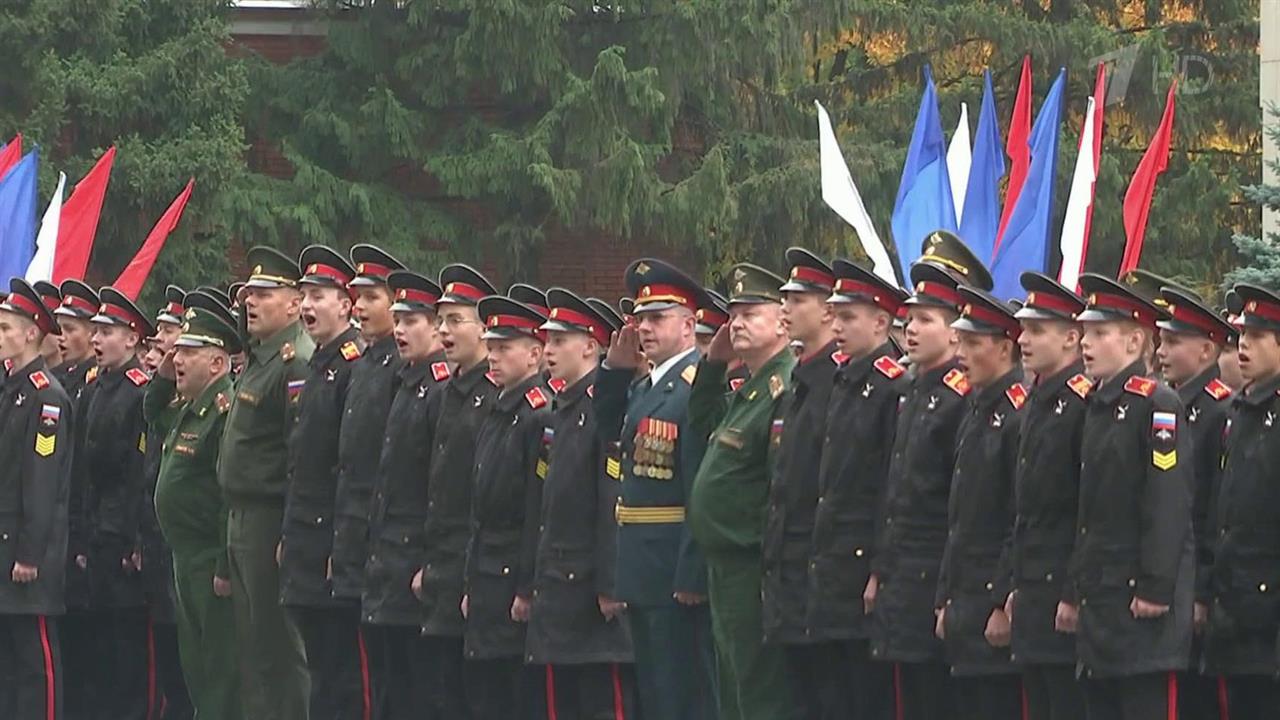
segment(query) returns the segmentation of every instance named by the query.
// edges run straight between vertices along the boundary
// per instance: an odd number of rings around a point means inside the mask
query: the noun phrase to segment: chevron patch
[[[1157,451],[1153,451],[1153,464],[1158,470],[1167,471],[1176,466],[1177,462],[1177,457],[1176,450],[1172,450],[1166,453]]]
[[[37,455],[44,457],[48,457],[54,453],[56,442],[56,436],[37,433],[35,439],[35,445],[34,449]]]
[[[609,477],[615,480],[620,480],[621,476],[621,464],[619,460],[612,457],[606,458],[606,472]]]

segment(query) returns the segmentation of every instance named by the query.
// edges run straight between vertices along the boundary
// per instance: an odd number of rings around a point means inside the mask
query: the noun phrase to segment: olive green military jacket
[[[796,359],[790,348],[784,348],[735,390],[725,395],[727,364],[703,360],[694,381],[689,406],[690,425],[697,436],[709,436],[707,449],[694,481],[689,506],[689,521],[695,539],[707,554],[746,550],[758,552],[761,546],[771,470],[781,439],[783,403]]]
[[[283,505],[287,481],[287,440],[308,370],[308,362],[315,348],[314,342],[303,330],[300,322],[294,322],[267,339],[249,341],[244,366],[235,383],[231,407],[227,415],[217,470],[218,481],[230,505],[267,502]]]

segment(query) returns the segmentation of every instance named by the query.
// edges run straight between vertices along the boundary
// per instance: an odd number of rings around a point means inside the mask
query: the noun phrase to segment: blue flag
[[[1064,67],[1053,83],[1034,122],[1029,140],[1030,162],[1026,180],[1010,217],[1008,225],[992,266],[995,296],[1002,300],[1024,297],[1025,293],[1019,281],[1021,273],[1028,270],[1044,272],[1048,267],[1049,230],[1053,212],[1053,193],[1057,164],[1059,134],[1065,79]]]
[[[9,277],[23,277],[34,253],[36,230],[38,149],[33,149],[0,180],[0,282],[7,290]]]
[[[999,182],[1005,173],[1004,155],[999,130],[990,70],[984,72],[984,90],[968,180],[959,233],[966,244],[985,265],[990,265],[1001,214]]]
[[[938,111],[936,92],[930,68],[925,66],[925,84],[891,219],[892,233],[904,279],[909,276],[909,266],[919,257],[924,238],[933,231],[941,229],[957,232],[954,203],[946,162],[946,148]]]

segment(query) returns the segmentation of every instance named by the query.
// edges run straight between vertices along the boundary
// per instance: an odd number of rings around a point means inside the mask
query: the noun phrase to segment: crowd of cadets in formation
[[[990,276],[953,234],[926,237],[906,293],[858,265],[789,249],[786,279],[751,263],[734,266],[722,297],[661,260],[636,260],[625,274],[630,295],[617,305],[517,284],[503,296],[477,271],[455,263],[429,279],[368,244],[344,254],[313,245],[295,259],[262,247],[249,252],[250,277],[230,288],[170,289],[153,321],[116,289],[13,281],[0,310],[0,355],[6,363],[0,435],[0,717],[21,720],[537,718],[978,720],[1279,718],[1280,512],[1280,299],[1260,286],[1237,285],[1222,312],[1154,275],[1082,276],[1079,295],[1039,273],[1024,274],[1025,302],[1007,305],[989,294]]]

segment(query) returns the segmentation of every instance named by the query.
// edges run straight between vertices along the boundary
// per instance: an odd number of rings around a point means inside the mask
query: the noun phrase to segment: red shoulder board
[[[345,360],[352,361],[360,357],[362,353],[358,345],[353,341],[349,341],[340,346],[340,353]]]
[[[47,375],[42,371],[38,370],[31,373],[29,377],[33,385],[38,389],[44,389],[48,387],[50,383]]]
[[[496,387],[498,383],[492,372],[486,372],[484,376],[490,383]]]
[[[138,368],[130,368],[125,374],[127,378],[137,386],[141,387],[149,382],[149,378],[145,372]]]
[[[1083,399],[1087,397],[1093,386],[1093,382],[1086,376],[1082,374],[1077,374],[1069,379],[1066,384],[1070,389]]]
[[[1130,377],[1126,382],[1124,386],[1124,390],[1143,397],[1150,397],[1155,391],[1157,384],[1155,380],[1148,378],[1135,375]]]
[[[97,379],[99,372],[98,366],[93,366],[86,372],[85,381],[87,383],[93,383]]]
[[[742,385],[745,381],[745,378],[738,377],[734,378],[731,378],[728,382],[731,391],[736,392]]]
[[[542,408],[547,404],[548,400],[545,394],[540,387],[533,387],[526,392],[525,399],[534,410]]]
[[[436,362],[431,365],[431,370],[434,380],[438,382],[448,379],[450,376],[450,371],[447,362]]]
[[[1215,399],[1220,401],[1230,396],[1233,391],[1231,387],[1219,379],[1215,378],[1205,385],[1205,392]]]
[[[1006,396],[1015,410],[1021,409],[1025,403],[1027,398],[1027,389],[1020,383],[1016,383],[1006,390]]]
[[[885,355],[877,359],[873,364],[875,369],[890,379],[895,379],[905,373],[905,368],[892,357]]]
[[[966,377],[963,371],[957,368],[952,368],[943,378],[943,383],[953,390],[959,395],[964,396],[968,394],[970,387]]]
[[[567,381],[562,378],[551,378],[548,382],[549,387],[554,393],[558,394],[562,392],[567,385]]]
[[[586,393],[589,398],[594,398],[594,384],[590,384],[586,389]]]
[[[832,361],[838,366],[842,366],[849,360],[850,356],[840,351],[835,351],[831,356]]]

